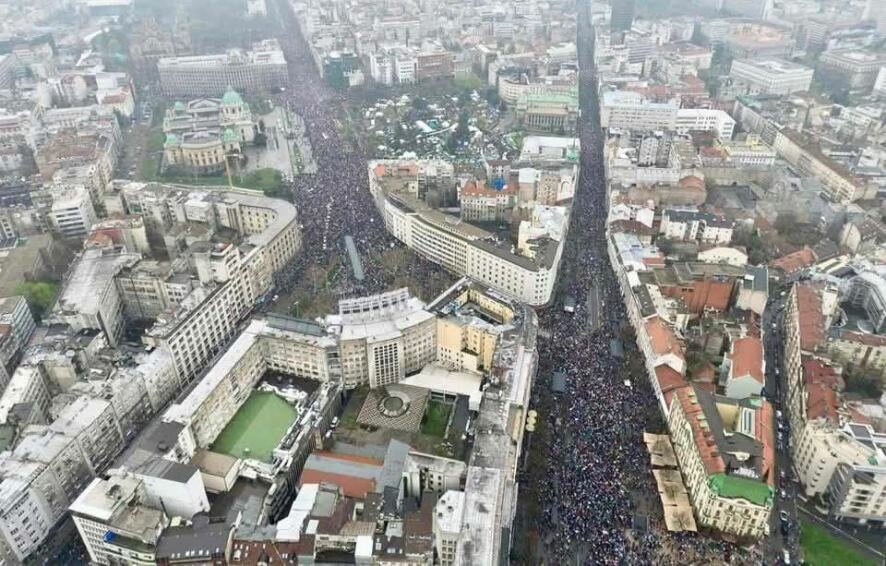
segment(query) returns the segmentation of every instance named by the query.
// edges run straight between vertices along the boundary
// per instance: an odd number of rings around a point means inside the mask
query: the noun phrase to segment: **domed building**
[[[164,167],[179,169],[185,173],[216,173],[224,170],[225,159],[235,155],[239,158],[243,146],[254,143],[257,128],[249,106],[235,90],[229,88],[221,98],[201,98],[186,102],[178,101],[166,111],[163,127],[166,138],[164,145]]]

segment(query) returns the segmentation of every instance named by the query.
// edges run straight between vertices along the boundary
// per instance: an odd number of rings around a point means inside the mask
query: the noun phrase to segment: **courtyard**
[[[298,411],[273,392],[254,391],[215,440],[211,448],[212,451],[222,453],[239,458],[250,458],[265,462],[269,461],[273,451],[298,415]]]

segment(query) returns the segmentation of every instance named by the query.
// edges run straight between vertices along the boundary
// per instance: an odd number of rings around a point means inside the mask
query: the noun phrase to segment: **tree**
[[[24,282],[17,286],[15,292],[25,297],[32,312],[35,318],[40,320],[46,312],[54,303],[56,296],[58,287],[56,283],[49,281],[35,281],[31,282]]]
[[[263,133],[260,132],[254,135],[254,142],[256,146],[263,147],[267,147],[267,136]]]

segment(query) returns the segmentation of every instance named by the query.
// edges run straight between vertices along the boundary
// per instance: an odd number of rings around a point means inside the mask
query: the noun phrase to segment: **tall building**
[[[761,60],[749,59],[733,60],[730,72],[732,78],[743,82],[748,85],[747,94],[767,94],[784,95],[802,91],[808,91],[814,74],[813,69],[788,61],[775,59]]]
[[[881,0],[867,0],[864,16],[865,19],[873,20],[876,25],[877,31],[882,34],[886,34],[886,3]]]
[[[630,30],[633,22],[635,9],[635,0],[611,0],[611,31],[623,31]]]
[[[772,9],[773,0],[722,0],[722,10],[736,15],[760,20],[764,20],[768,19]]]
[[[223,54],[219,54],[179,57],[166,57],[158,60],[157,65],[162,91],[168,96],[217,96],[229,89],[247,93],[265,92],[273,88],[284,86],[288,80],[288,70],[283,52],[275,41],[269,40],[253,45],[253,51],[231,50]]]
[[[72,518],[89,555],[91,563],[104,565],[117,564],[133,565],[154,563],[157,542],[168,520],[164,512],[157,508],[148,507],[145,503],[145,491],[143,482],[135,477],[126,475],[113,475],[108,479],[95,478],[70,507]]]
[[[71,187],[63,191],[59,191],[55,193],[50,211],[51,222],[56,231],[63,237],[72,237],[83,236],[88,233],[97,218],[90,196],[86,189],[81,187]]]

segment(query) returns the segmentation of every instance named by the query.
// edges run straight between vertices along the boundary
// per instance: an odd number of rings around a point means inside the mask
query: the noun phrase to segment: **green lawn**
[[[833,535],[824,528],[810,521],[801,520],[801,545],[803,549],[805,562],[812,566],[848,565],[857,566],[875,566],[876,562]]]
[[[448,404],[432,401],[428,403],[421,428],[422,433],[428,435],[443,438],[445,434],[452,406]]]
[[[267,462],[272,452],[292,422],[296,419],[299,412],[276,394],[270,392],[254,391],[216,439],[210,450],[238,457],[248,457]]]
[[[148,181],[154,180],[158,177],[165,138],[162,128],[157,127],[151,130],[147,136],[142,160],[139,166],[139,171],[140,179]]]
[[[234,187],[264,191],[269,196],[275,196],[279,190],[282,182],[282,175],[278,171],[268,168],[263,168],[242,175],[232,174],[231,181]],[[171,183],[198,186],[228,186],[228,180],[226,175],[199,176],[177,176],[167,175],[161,176],[156,180]]]

